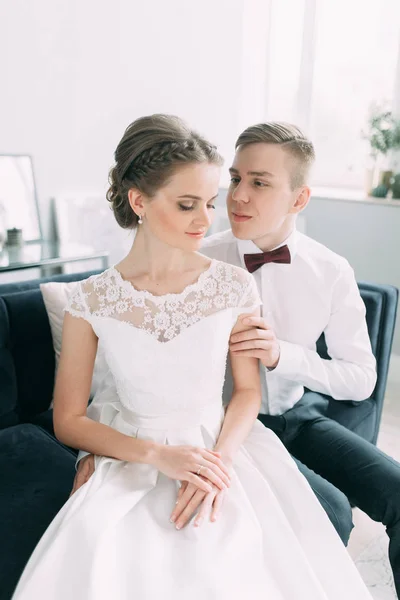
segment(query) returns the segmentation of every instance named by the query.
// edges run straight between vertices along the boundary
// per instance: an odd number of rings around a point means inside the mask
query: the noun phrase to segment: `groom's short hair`
[[[235,149],[256,143],[277,144],[286,150],[294,160],[294,167],[291,174],[291,185],[293,189],[306,184],[311,167],[315,159],[315,152],[313,144],[297,126],[283,122],[268,122],[250,126],[239,135],[235,145]]]

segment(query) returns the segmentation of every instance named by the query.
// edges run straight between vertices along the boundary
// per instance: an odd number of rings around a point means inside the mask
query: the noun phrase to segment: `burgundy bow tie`
[[[276,263],[291,264],[291,258],[290,251],[287,245],[284,245],[274,250],[253,254],[244,254],[244,260],[247,268],[250,273],[252,273],[265,264],[270,263]]]

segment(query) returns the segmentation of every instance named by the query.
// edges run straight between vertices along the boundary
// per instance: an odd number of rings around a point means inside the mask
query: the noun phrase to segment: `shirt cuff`
[[[303,350],[301,346],[285,341],[279,340],[280,350],[280,356],[279,361],[273,372],[282,377],[293,380],[298,380],[300,371],[300,367],[303,356]]]
[[[85,457],[89,455],[91,453],[84,451],[80,450],[77,457],[75,464],[75,469],[77,470],[80,460]]]

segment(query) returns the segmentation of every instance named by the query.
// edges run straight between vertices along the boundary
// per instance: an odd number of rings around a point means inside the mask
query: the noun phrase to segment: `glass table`
[[[105,270],[108,266],[108,252],[95,250],[89,246],[85,246],[80,244],[63,244],[59,242],[51,242],[43,241],[41,242],[27,242],[20,246],[5,246],[0,253],[0,273],[23,270],[24,269],[39,268],[46,271],[46,275],[50,271],[59,272],[58,268],[68,263],[74,263],[96,259],[101,260],[101,267]]]

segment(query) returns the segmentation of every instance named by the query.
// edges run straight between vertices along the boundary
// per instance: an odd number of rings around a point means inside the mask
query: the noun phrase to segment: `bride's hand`
[[[216,521],[221,509],[225,493],[225,490],[220,490],[213,486],[213,491],[206,493],[196,486],[187,482],[183,482],[178,493],[178,500],[174,509],[171,515],[171,522],[174,522],[177,529],[180,529],[185,526],[199,507],[201,507],[194,521],[194,526],[198,528],[209,514],[212,522]]]
[[[202,491],[207,493],[212,491],[214,485],[221,490],[226,489],[230,484],[230,475],[229,470],[221,459],[220,453],[203,448],[188,446],[170,446],[164,445],[159,448],[153,461],[154,466],[160,471],[172,479],[183,481],[193,484]]]

